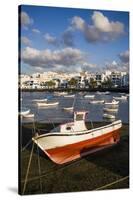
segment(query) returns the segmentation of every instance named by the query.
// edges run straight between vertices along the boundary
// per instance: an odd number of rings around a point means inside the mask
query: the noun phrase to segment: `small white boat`
[[[36,102],[43,102],[47,101],[47,98],[43,99],[34,99],[31,101]]]
[[[25,115],[22,117],[27,118],[33,118],[34,116],[34,114],[32,113],[30,114]]]
[[[111,93],[108,91],[103,92],[97,91],[96,93],[100,95],[104,94],[105,95],[109,95]]]
[[[74,107],[64,107],[63,110],[66,111],[73,111]]]
[[[100,94],[99,95],[103,93],[99,91],[97,91],[96,94]]]
[[[105,102],[105,105],[118,105],[119,103],[119,101],[117,101],[114,99],[113,98],[112,102]]]
[[[65,98],[71,98],[75,97],[75,94],[70,94],[72,95],[64,95]]]
[[[118,93],[121,95],[125,95],[125,93]]]
[[[37,105],[40,107],[46,107],[51,106],[55,106],[59,104],[59,102],[48,102],[50,103],[46,102],[37,102]]]
[[[103,110],[106,112],[117,112],[118,110],[118,108],[104,108]]]
[[[114,115],[106,114],[107,113],[103,114],[103,118],[114,119],[115,119],[115,116]]]
[[[86,95],[83,97],[88,98],[94,98],[96,96],[94,95]]]
[[[123,95],[119,97],[113,97],[113,99],[120,100],[127,100],[127,96],[123,96]]]
[[[28,115],[30,113],[30,109],[26,110],[23,110],[19,112],[19,115],[22,116]]]
[[[65,92],[54,92],[54,95],[59,96],[67,95],[69,93]]]
[[[104,100],[93,100],[88,103],[92,104],[103,104],[104,102]]]
[[[110,93],[111,92],[107,91],[103,93],[106,95],[109,95]]]

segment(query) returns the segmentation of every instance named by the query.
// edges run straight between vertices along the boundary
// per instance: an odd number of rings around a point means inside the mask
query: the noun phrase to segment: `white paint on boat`
[[[104,102],[104,100],[93,100],[88,103],[92,104],[103,104]]]
[[[40,107],[44,107],[55,106],[59,104],[59,102],[50,102],[52,103],[48,102],[37,102],[37,105]]]
[[[31,101],[36,102],[43,102],[47,101],[47,98],[43,99],[34,99]]]
[[[118,110],[118,108],[104,108],[103,110],[106,112],[117,112]]]
[[[88,98],[94,98],[96,96],[94,95],[86,95],[83,97]]]
[[[19,115],[24,116],[29,114],[30,113],[30,109],[26,110],[23,110],[19,112]]]
[[[118,105],[119,103],[119,101],[117,101],[114,99],[113,98],[112,102],[105,102],[105,105]]]
[[[115,115],[111,115],[106,113],[102,115],[104,116],[102,117],[110,119],[115,119]]]
[[[34,114],[32,113],[30,114],[25,115],[22,117],[27,118],[33,118],[34,116]]]

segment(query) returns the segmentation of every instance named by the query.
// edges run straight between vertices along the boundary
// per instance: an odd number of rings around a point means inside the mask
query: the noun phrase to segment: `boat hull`
[[[111,146],[118,143],[120,139],[120,129],[113,131],[95,138],[90,139],[80,142],[72,144],[67,145],[60,147],[49,149],[42,149],[47,156],[54,162],[58,164],[63,164],[74,160],[87,155],[95,152],[100,150]]]

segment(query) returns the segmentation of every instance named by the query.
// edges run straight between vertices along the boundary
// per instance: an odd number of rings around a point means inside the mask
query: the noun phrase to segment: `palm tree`
[[[53,81],[49,81],[45,82],[45,85],[49,88],[54,88],[55,84],[55,82]]]
[[[71,78],[68,82],[68,84],[70,87],[74,86],[72,87],[76,87],[78,82],[78,80],[74,78]]]
[[[95,78],[90,78],[90,83],[89,84],[91,88],[95,88],[97,86],[97,82],[93,79]]]

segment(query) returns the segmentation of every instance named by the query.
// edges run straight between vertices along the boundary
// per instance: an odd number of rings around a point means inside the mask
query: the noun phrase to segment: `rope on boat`
[[[31,163],[33,153],[34,147],[34,143],[33,143],[31,152],[29,160],[27,169],[24,183],[23,190],[22,194],[24,195],[27,183],[28,176]]]
[[[123,181],[129,178],[129,176],[125,176],[127,177],[124,177],[113,182],[108,184],[95,189],[93,190],[99,190],[104,189],[115,184]]]
[[[40,189],[41,193],[43,193],[42,189],[42,185],[41,174],[41,167],[40,162],[39,149],[38,145],[37,144],[37,149],[38,159],[38,163],[39,177]]]
[[[32,140],[31,138],[25,146],[21,148],[21,152],[22,152],[31,144]],[[32,135],[35,134],[36,130],[35,125],[35,118],[34,118],[32,131]],[[21,139],[21,145],[22,143],[22,137]]]
[[[21,149],[21,153],[22,152],[31,144],[32,140],[30,139],[28,143]]]
[[[53,173],[66,168],[73,165],[73,164],[78,163],[83,161],[81,160],[83,159],[79,158],[75,160],[74,160],[69,163],[63,164],[63,166],[51,167],[51,169],[50,170],[46,170],[48,171],[44,173],[40,176],[36,176],[32,178],[28,179],[28,181],[34,181],[40,179],[38,178],[42,178],[46,176],[51,173]],[[24,181],[25,180],[20,181],[23,183]]]
[[[33,154],[34,147],[35,143],[33,141],[33,143],[30,156],[28,165],[25,178],[24,183],[23,191],[22,194],[24,195],[26,188],[26,187],[28,180],[28,176],[31,163]],[[41,194],[42,192],[42,188],[41,173],[40,159],[39,152],[39,148],[37,144],[37,150],[38,164],[39,175],[39,179]],[[35,136],[36,130],[35,119],[33,122],[32,136],[34,134]],[[29,141],[24,147],[21,151],[21,152],[27,148],[32,141],[33,140],[29,140]]]

